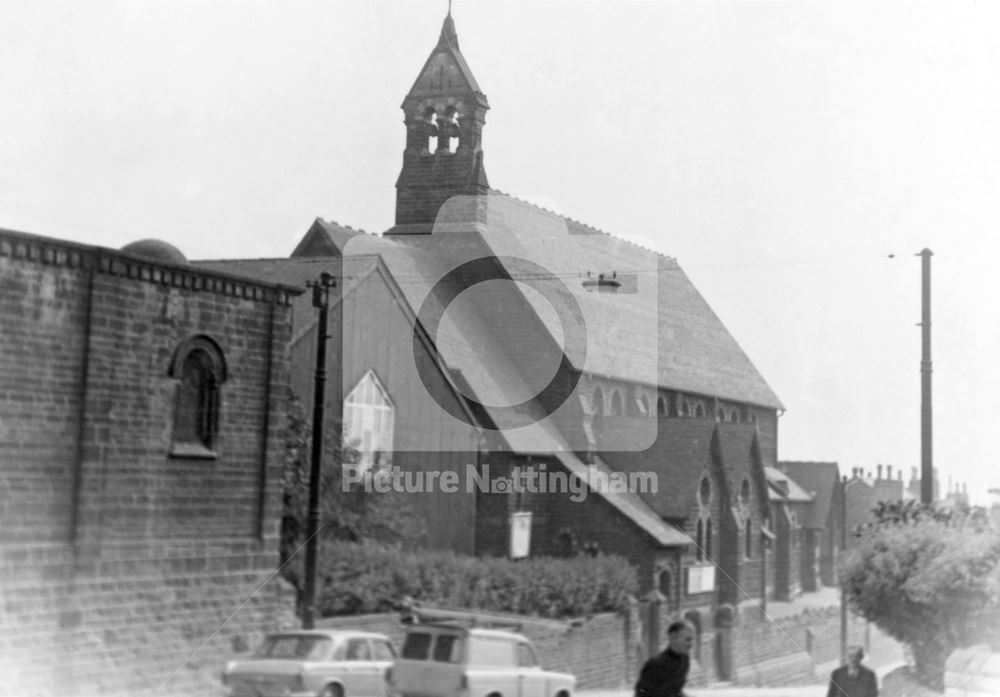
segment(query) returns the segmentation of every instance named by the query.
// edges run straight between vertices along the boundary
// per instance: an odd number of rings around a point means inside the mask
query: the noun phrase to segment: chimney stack
[[[879,464],[877,466],[877,478],[878,480],[882,480],[883,476],[883,465]]]
[[[892,480],[892,465],[890,464],[891,465],[886,465],[886,479],[891,480]]]

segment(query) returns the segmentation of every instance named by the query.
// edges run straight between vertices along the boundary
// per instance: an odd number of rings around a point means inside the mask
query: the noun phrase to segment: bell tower
[[[394,234],[429,233],[443,204],[452,196],[486,194],[489,186],[483,165],[482,134],[488,103],[460,50],[453,20],[449,9],[439,39],[402,104],[406,129],[406,141],[402,169],[396,184],[397,197]]]

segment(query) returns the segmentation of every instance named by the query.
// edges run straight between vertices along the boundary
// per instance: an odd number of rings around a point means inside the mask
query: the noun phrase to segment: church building
[[[668,617],[688,616],[709,635],[717,610],[758,602],[765,591],[770,533],[767,469],[775,467],[780,400],[674,259],[498,191],[487,178],[486,116],[491,106],[462,54],[453,18],[447,15],[438,40],[402,103],[405,128],[394,225],[377,236],[317,218],[287,259],[207,261],[200,267],[298,287],[326,272],[340,281],[331,309],[326,406],[329,423],[342,423],[344,440],[360,453],[358,465],[372,471],[449,472],[457,488],[428,487],[413,492],[412,503],[428,523],[424,546],[467,554],[524,556],[615,553],[636,566],[643,596],[653,595]],[[305,294],[293,301],[292,384],[300,399],[310,403],[318,318]]]

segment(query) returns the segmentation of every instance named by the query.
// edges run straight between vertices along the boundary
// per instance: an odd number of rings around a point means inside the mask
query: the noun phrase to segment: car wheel
[[[332,684],[327,686],[319,693],[318,697],[344,697],[342,688],[338,685]]]

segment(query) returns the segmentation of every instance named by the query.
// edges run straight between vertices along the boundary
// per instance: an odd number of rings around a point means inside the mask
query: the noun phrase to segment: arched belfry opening
[[[395,225],[387,234],[430,234],[441,206],[452,196],[486,195],[490,188],[483,166],[482,133],[489,104],[460,50],[454,22],[449,11],[442,27],[439,39],[402,104],[406,134],[403,164],[396,186],[397,194]]]

